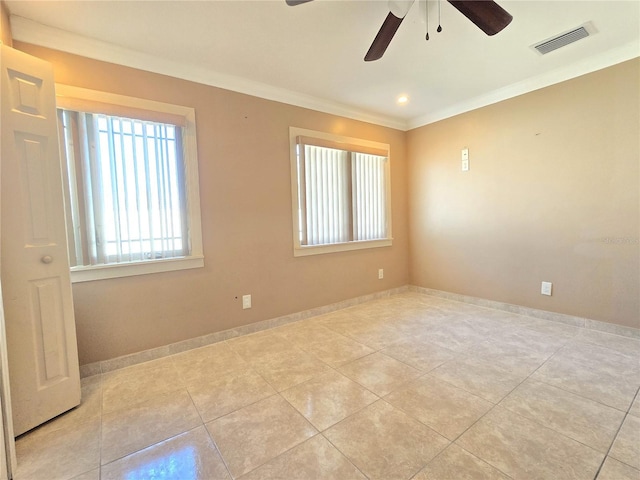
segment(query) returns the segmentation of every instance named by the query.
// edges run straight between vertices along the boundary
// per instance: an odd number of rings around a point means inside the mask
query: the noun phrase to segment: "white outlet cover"
[[[383,279],[384,277],[384,271],[383,269],[379,269],[378,272],[378,279]]]
[[[251,295],[243,295],[242,299],[242,303],[243,309],[247,309],[251,308]]]
[[[541,294],[551,296],[552,294],[552,283],[550,282],[544,282],[544,280],[541,284]]]

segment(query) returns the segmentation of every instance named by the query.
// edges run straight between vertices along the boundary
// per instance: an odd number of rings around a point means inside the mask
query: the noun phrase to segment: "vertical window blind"
[[[73,226],[70,242],[70,254],[73,266],[98,265],[142,261],[186,256],[189,252],[185,186],[180,127],[175,125],[101,114],[80,112],[60,109],[59,114],[62,144],[66,158],[67,201]]]
[[[300,208],[305,217],[302,244],[313,245],[343,242],[349,241],[350,220],[349,215],[349,177],[347,152],[334,149],[305,145],[304,166],[304,209]]]
[[[300,244],[309,246],[382,239],[388,238],[387,205],[387,154],[355,152],[356,146],[340,146],[331,142],[315,141],[300,137],[297,144],[298,164],[298,203]]]
[[[386,157],[355,152],[352,154],[353,208],[354,221],[353,234],[354,240],[360,241],[386,238],[386,210],[385,167]]]

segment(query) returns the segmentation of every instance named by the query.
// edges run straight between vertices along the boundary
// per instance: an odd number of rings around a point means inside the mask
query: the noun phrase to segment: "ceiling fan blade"
[[[365,61],[372,61],[380,59],[385,52],[397,30],[402,22],[404,17],[400,18],[389,12],[379,31],[376,36],[364,58]]]
[[[286,4],[289,6],[294,6],[310,2],[311,0],[286,0]]]
[[[505,10],[492,0],[448,0],[452,5],[489,36],[494,35],[501,31],[511,22],[513,17]]]

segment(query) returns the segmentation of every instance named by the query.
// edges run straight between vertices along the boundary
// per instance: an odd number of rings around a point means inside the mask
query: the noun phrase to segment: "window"
[[[198,267],[203,266],[195,140],[194,109],[57,85],[58,117],[64,170],[70,264],[73,282]]]
[[[390,183],[389,176],[389,146],[385,144],[338,136],[290,127],[294,231],[294,255],[298,256],[348,250],[387,246],[391,245]]]

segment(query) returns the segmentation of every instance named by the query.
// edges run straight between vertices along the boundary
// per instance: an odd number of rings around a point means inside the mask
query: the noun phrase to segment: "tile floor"
[[[416,293],[404,293],[318,317],[83,380],[83,405],[17,439],[18,480],[196,479],[289,480],[305,479],[458,480],[469,479],[640,480],[640,341],[455,302]]]

